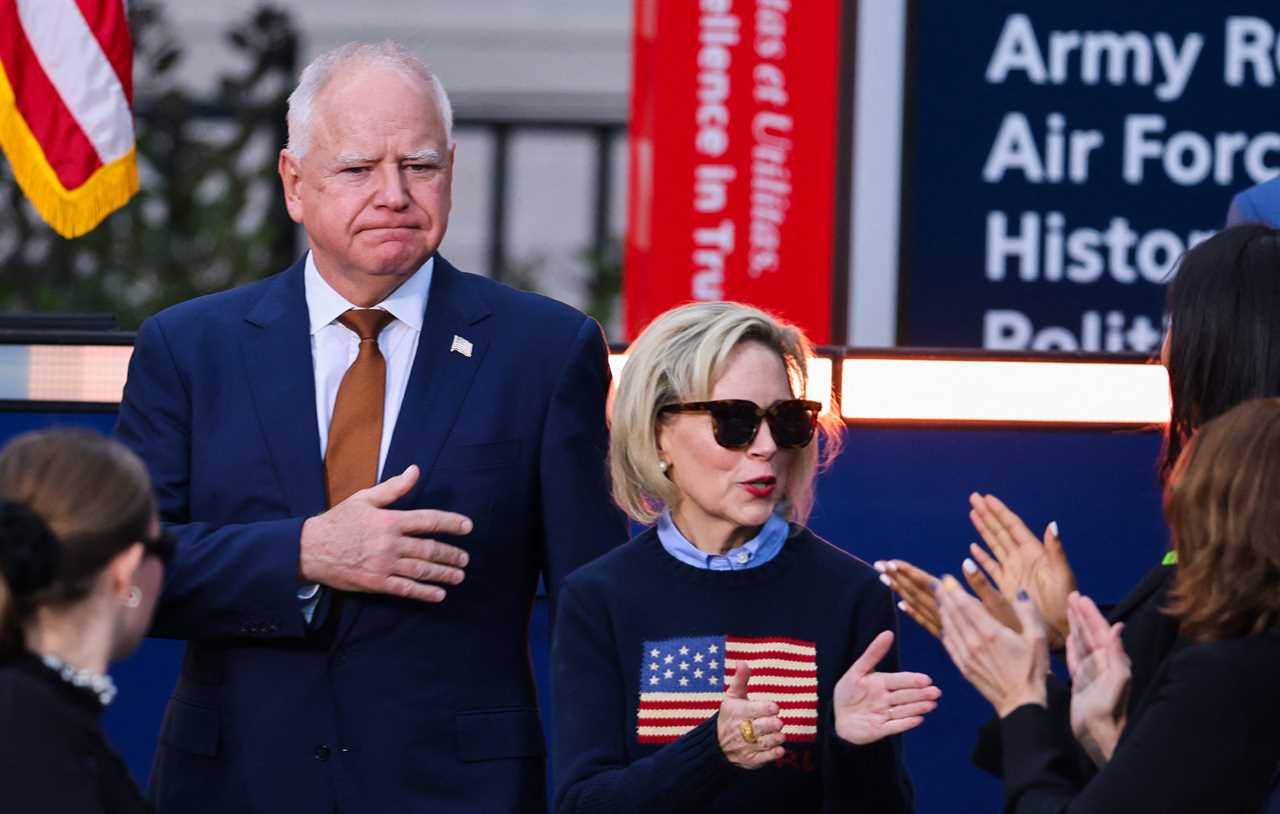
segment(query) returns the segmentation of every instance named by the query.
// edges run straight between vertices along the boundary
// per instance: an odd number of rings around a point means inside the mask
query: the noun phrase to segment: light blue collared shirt
[[[657,535],[662,546],[671,556],[684,563],[700,569],[721,571],[750,569],[767,563],[779,553],[789,536],[789,523],[779,515],[771,515],[755,537],[724,555],[710,554],[697,548],[683,535],[673,522],[669,511],[664,511],[657,522]]]

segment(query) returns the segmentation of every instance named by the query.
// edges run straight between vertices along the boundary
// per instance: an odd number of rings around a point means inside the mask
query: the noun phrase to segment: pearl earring
[[[131,587],[124,604],[129,608],[136,609],[141,605],[143,594],[141,588],[135,585]]]
[[[669,468],[670,468],[670,464],[664,460],[660,460],[659,464],[659,468],[662,473],[666,474]]]

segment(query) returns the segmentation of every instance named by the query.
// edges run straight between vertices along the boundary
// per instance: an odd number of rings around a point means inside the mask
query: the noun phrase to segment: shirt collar
[[[657,521],[657,535],[662,546],[672,556],[684,563],[700,569],[711,569],[713,561],[723,561],[730,569],[741,569],[763,564],[773,558],[782,547],[789,533],[789,523],[777,514],[771,515],[755,537],[724,555],[710,554],[697,548],[679,530],[674,523],[669,511],[664,511]]]
[[[417,331],[421,331],[434,267],[434,254],[411,276],[390,295],[375,306],[390,312],[396,319]],[[304,270],[304,288],[312,335],[335,321],[341,314],[350,309],[359,307],[349,302],[323,279],[315,265],[313,253],[307,252]]]

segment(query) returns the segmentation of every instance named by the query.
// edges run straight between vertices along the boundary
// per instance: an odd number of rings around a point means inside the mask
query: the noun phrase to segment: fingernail
[[[1060,538],[1060,536],[1057,521],[1056,523],[1056,519],[1049,524],[1049,530],[1052,535],[1056,538]]]
[[[932,590],[935,594],[939,592],[941,588],[941,582],[935,578],[930,584]]]
[[[979,570],[973,560],[969,558],[965,558],[962,563],[962,567],[965,572],[969,574],[974,574]]]
[[[887,566],[890,572],[895,572],[899,569],[894,561],[890,561]]]
[[[877,561],[873,563],[873,567],[879,572],[883,574],[886,570],[884,561]]]
[[[1024,590],[1019,590],[1016,596],[1019,601],[1029,601],[1029,597],[1028,593]]]
[[[879,580],[885,585],[892,588],[892,582],[888,576],[884,574],[879,575]]]
[[[462,529],[464,534],[467,534],[471,532],[473,528],[473,524],[471,520],[467,519],[462,524]]]
[[[945,628],[940,628],[938,634],[938,636],[940,639],[944,637],[945,632]]]
[[[897,608],[901,611],[905,613],[907,612],[907,606],[904,600],[897,603]]]

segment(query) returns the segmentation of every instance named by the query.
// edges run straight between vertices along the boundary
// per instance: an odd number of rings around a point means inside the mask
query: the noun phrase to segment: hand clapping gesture
[[[877,636],[837,683],[834,692],[836,732],[842,739],[861,746],[910,730],[921,724],[926,714],[936,708],[941,692],[926,674],[908,672],[886,673],[874,672],[875,667],[888,653],[895,637],[892,632],[884,631]]]
[[[1100,766],[1110,759],[1124,726],[1125,710],[1130,678],[1130,662],[1119,639],[1123,624],[1109,625],[1092,600],[1073,591],[1069,597],[1067,610],[1070,624],[1070,633],[1067,640],[1067,660],[1072,679],[1070,714],[1073,733],[1095,764]]]
[[[960,671],[994,707],[998,716],[1003,717],[1024,704],[1033,703],[1046,706],[1045,677],[1048,671],[1049,656],[1045,626],[1034,604],[1026,593],[1020,593],[1012,604],[1021,626],[1020,633],[1011,630],[993,617],[978,600],[968,594],[952,576],[946,576],[938,587],[938,601],[942,622],[941,639],[948,653]]]
[[[1020,517],[993,495],[983,496],[973,492],[970,496],[970,520],[990,550],[990,554],[978,544],[971,544],[970,550],[973,557],[991,577],[1005,598],[1012,602],[1020,591],[1026,591],[1035,603],[1047,624],[1051,649],[1059,649],[1064,643],[1068,632],[1067,597],[1076,587],[1075,579],[1058,536],[1056,523],[1050,523],[1044,532],[1043,542],[1031,533]]]
[[[937,599],[933,587],[939,581],[932,574],[904,560],[877,561],[873,566],[882,574],[881,581],[900,595],[899,609],[935,636],[939,636],[942,625]],[[1011,604],[971,560],[965,559],[962,570],[966,581],[992,616],[1014,631],[1020,630],[1019,622]]]

